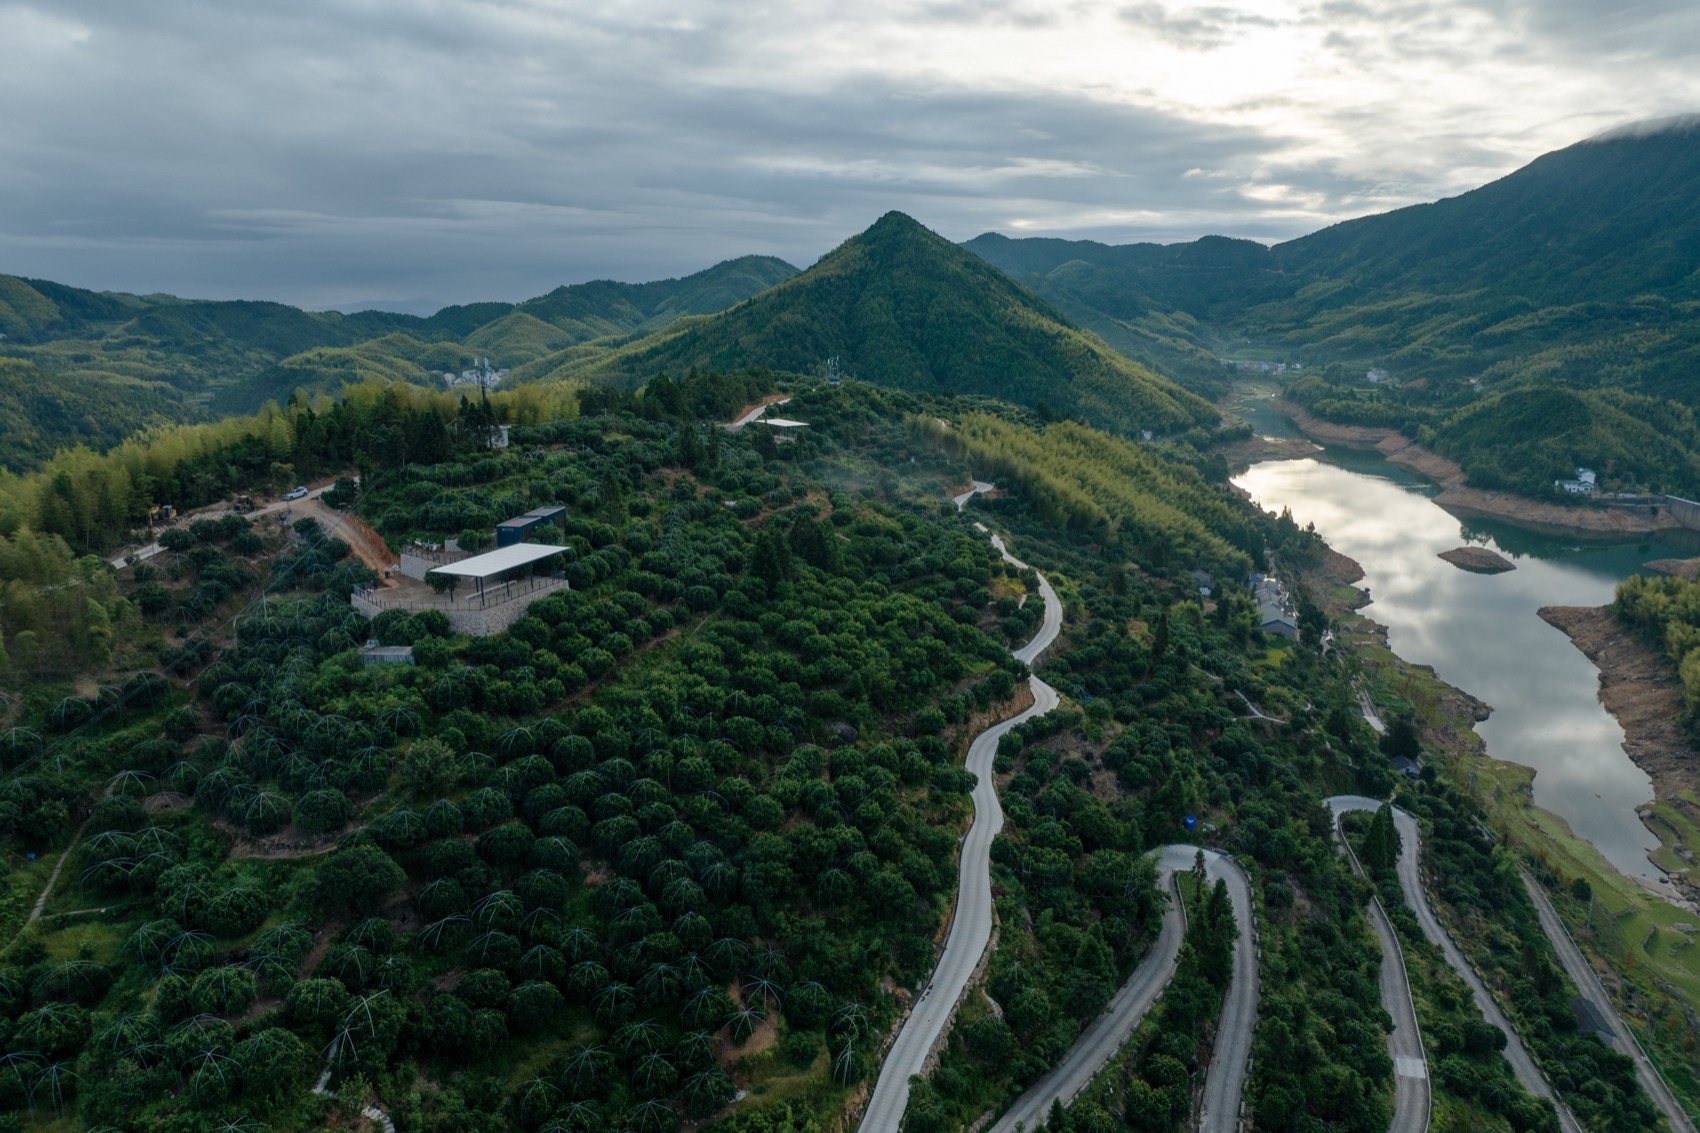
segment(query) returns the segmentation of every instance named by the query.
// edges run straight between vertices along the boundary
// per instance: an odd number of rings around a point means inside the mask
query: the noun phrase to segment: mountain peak
[[[948,241],[906,214],[893,211],[845,242],[805,272],[739,306],[679,330],[669,330],[599,356],[563,358],[564,364],[525,377],[642,379],[662,370],[677,372],[696,366],[721,370],[758,365],[801,373],[813,372],[826,358],[837,357],[846,372],[862,379],[920,392],[993,396],[1050,409],[1119,430],[1177,431],[1217,419],[1212,406],[1111,350],[1097,338],[1073,328],[1047,304],[978,257]]]
[[[1584,140],[1581,144],[1608,142],[1629,139],[1642,139],[1665,135],[1688,134],[1700,129],[1700,113],[1691,112],[1682,114],[1621,124]]]

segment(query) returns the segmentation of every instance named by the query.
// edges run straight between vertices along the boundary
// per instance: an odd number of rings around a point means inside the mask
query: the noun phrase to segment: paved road
[[[978,777],[972,796],[975,817],[960,850],[957,901],[948,937],[934,973],[913,1007],[885,1059],[860,1127],[868,1133],[897,1133],[907,1105],[910,1078],[919,1073],[949,1021],[991,938],[992,918],[989,854],[993,839],[1003,826],[1003,813],[997,797],[993,765],[999,739],[1018,724],[1051,711],[1058,705],[1058,693],[1036,677],[1029,677],[1035,704],[1024,712],[979,734],[971,743],[964,766]],[[1029,664],[1053,642],[1061,626],[1061,604],[1049,583],[1041,576],[1040,592],[1046,607],[1042,625],[1031,641],[1013,655]],[[991,537],[1004,559],[1025,570],[1027,565],[1009,555],[1000,538]]]
[[[735,420],[722,427],[728,430],[739,430],[761,417],[768,409],[788,403],[792,398],[786,397],[758,405]]]
[[[1402,891],[1406,902],[1416,916],[1425,936],[1440,949],[1447,962],[1467,984],[1484,1019],[1500,1029],[1508,1038],[1504,1054],[1518,1080],[1530,1094],[1551,1100],[1557,1109],[1562,1128],[1568,1133],[1584,1133],[1582,1127],[1553,1091],[1509,1021],[1438,919],[1429,902],[1419,871],[1420,829],[1414,817],[1395,807],[1393,814],[1401,842],[1401,851],[1397,869]],[[1383,801],[1360,796],[1336,796],[1325,801],[1337,818],[1346,811],[1377,811]]]
[[[1184,934],[1179,898],[1169,902],[1157,940],[1105,1011],[1090,1024],[1060,1063],[1012,1104],[1009,1110],[991,1127],[990,1133],[1013,1133],[1019,1122],[1028,1130],[1042,1123],[1053,1101],[1071,1102],[1126,1042],[1171,980]],[[1207,875],[1227,881],[1239,933],[1235,949],[1232,984],[1218,1022],[1216,1048],[1206,1080],[1200,1129],[1205,1133],[1231,1133],[1236,1127],[1258,1003],[1257,951],[1247,878],[1233,858],[1205,849]],[[1161,884],[1172,890],[1172,874],[1192,869],[1199,847],[1173,844],[1159,851],[1158,867]]]
[[[966,492],[957,495],[952,498],[959,511],[963,509],[967,503],[974,495],[990,491],[995,487],[992,483],[971,479],[971,488]]]
[[[1206,850],[1206,867],[1212,882],[1219,877],[1227,881],[1235,921],[1240,930],[1234,950],[1232,982],[1219,1017],[1211,1066],[1206,1078],[1199,1125],[1200,1133],[1232,1133],[1237,1127],[1259,1002],[1258,944],[1248,882],[1240,866],[1229,857]],[[1175,849],[1188,849],[1189,867],[1197,848],[1165,847],[1165,863]]]
[[[1594,970],[1558,916],[1547,894],[1526,871],[1519,869],[1522,880],[1536,907],[1543,930],[1552,942],[1564,969],[1581,994],[1591,1001],[1609,1023],[1616,1037],[1616,1049],[1634,1059],[1638,1079],[1649,1098],[1665,1117],[1674,1133],[1695,1133],[1695,1126],[1662,1079],[1616,1010]]]
[[[1380,902],[1373,897],[1365,915],[1381,944],[1382,958],[1378,982],[1381,1000],[1394,1025],[1386,1040],[1395,1073],[1394,1113],[1389,1133],[1423,1133],[1429,1128],[1432,1100],[1425,1053],[1418,1025],[1401,946]],[[1345,839],[1338,823],[1343,812],[1360,809],[1351,796],[1328,800],[1334,819],[1335,837],[1346,850],[1356,872],[1363,872]]]

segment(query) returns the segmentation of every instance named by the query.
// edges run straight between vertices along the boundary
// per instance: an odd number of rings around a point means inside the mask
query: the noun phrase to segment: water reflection
[[[1234,479],[1267,509],[1289,508],[1300,523],[1313,522],[1333,547],[1361,563],[1374,601],[1367,613],[1389,627],[1389,645],[1406,660],[1433,666],[1441,678],[1494,706],[1492,718],[1477,727],[1491,755],[1535,768],[1534,802],[1562,816],[1620,870],[1652,878],[1660,875],[1644,855],[1658,844],[1635,816],[1635,807],[1652,799],[1651,781],[1622,752],[1622,730],[1597,701],[1598,676],[1591,662],[1535,613],[1542,605],[1601,605],[1611,600],[1614,585],[1650,560],[1684,554],[1664,542],[1643,537],[1628,543],[1590,543],[1577,536],[1538,534],[1490,520],[1461,521],[1434,504],[1410,476],[1371,453],[1356,452],[1344,468],[1331,450],[1324,460],[1277,461],[1255,465]],[[1492,547],[1516,562],[1516,571],[1498,575],[1467,574],[1435,556],[1467,541]]]

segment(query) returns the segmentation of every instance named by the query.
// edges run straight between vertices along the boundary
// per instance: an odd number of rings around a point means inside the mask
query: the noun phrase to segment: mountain
[[[745,256],[682,278],[634,284],[602,281],[567,286],[519,304],[490,302],[448,307],[427,318],[386,312],[312,312],[273,302],[186,300],[171,296],[98,293],[45,281],[0,275],[0,423],[23,440],[10,446],[0,463],[15,470],[33,467],[62,445],[80,443],[103,448],[141,428],[253,411],[267,400],[286,400],[295,390],[328,391],[371,377],[428,384],[487,355],[496,367],[511,367],[595,338],[647,333],[679,318],[715,313],[796,274],[796,268],[771,257]]]
[[[1608,133],[1543,156],[1506,177],[1460,196],[1338,224],[1271,250],[1277,269],[1295,278],[1337,280],[1365,296],[1453,290],[1473,283],[1508,290],[1549,305],[1626,301],[1650,293],[1674,299],[1700,299],[1700,119],[1690,118]]]
[[[1383,367],[1398,379],[1440,386],[1439,392],[1466,398],[1465,380],[1478,377],[1490,385],[1543,377],[1579,385],[1617,386],[1695,404],[1700,388],[1688,378],[1700,362],[1700,340],[1692,331],[1700,311],[1700,119],[1684,118],[1619,130],[1550,153],[1498,181],[1453,198],[1348,221],[1273,247],[1215,236],[1184,244],[1111,246],[1083,241],[1013,240],[989,233],[965,245],[1128,353],[1168,369],[1192,387],[1214,390],[1221,376],[1200,373],[1193,348],[1230,355],[1249,345],[1294,359]]]
[[[1096,242],[1038,238],[1015,240],[987,232],[962,246],[1002,270],[1126,355],[1200,393],[1215,397],[1226,389],[1227,375],[1212,349],[1210,323],[1238,312],[1249,302],[1285,294],[1285,282],[1272,270],[1267,247],[1252,241],[1213,237],[1178,245],[1139,244],[1115,246]]]
[[[1055,309],[983,261],[895,211],[827,255],[808,271],[714,317],[680,322],[654,335],[609,348],[563,351],[522,369],[517,378],[642,379],[662,370],[681,371],[694,366],[723,370],[754,366],[810,373],[835,356],[844,371],[861,379],[917,392],[997,396],[1119,430],[1175,431],[1216,420],[1209,404],[1107,347],[1100,339],[1073,326]]]

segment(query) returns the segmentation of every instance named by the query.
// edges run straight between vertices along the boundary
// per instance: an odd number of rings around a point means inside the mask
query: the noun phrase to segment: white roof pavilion
[[[487,601],[486,582],[496,577],[497,583],[493,590],[499,600],[509,587],[497,577],[505,572],[528,566],[561,553],[568,549],[561,546],[527,543],[518,543],[437,567],[433,567],[427,574],[435,573],[473,578],[476,584],[476,592],[481,602]]]
[[[518,543],[444,565],[433,567],[431,573],[449,574],[480,579],[487,579],[506,571],[530,564],[563,552],[566,547],[542,544]]]

